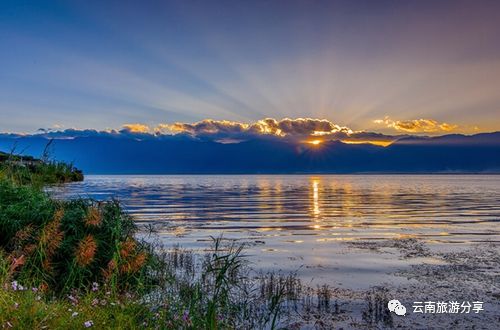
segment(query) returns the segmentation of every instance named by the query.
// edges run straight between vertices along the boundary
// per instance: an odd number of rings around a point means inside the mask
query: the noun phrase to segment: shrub
[[[66,293],[70,290],[87,288],[93,282],[110,285],[116,291],[144,289],[148,281],[148,267],[153,263],[149,245],[138,241],[134,237],[136,227],[132,219],[124,213],[117,201],[100,202],[81,199],[69,201],[58,201],[50,199],[42,190],[29,186],[19,186],[7,180],[0,180],[0,248],[4,250],[12,268],[10,277],[38,287],[44,287],[58,294]]]

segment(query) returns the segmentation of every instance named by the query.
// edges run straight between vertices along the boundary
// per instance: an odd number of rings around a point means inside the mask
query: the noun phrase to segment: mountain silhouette
[[[249,173],[460,173],[500,173],[500,132],[469,135],[454,134],[435,137],[406,136],[386,147],[382,147],[370,144],[348,144],[337,141],[326,141],[316,146],[276,137],[258,137],[238,143],[220,143],[207,139],[196,139],[186,135],[130,135],[91,134],[76,136],[57,135],[52,146],[52,155],[55,159],[70,162],[88,174],[195,174],[224,173],[228,174]],[[8,152],[15,147],[15,151],[36,156],[40,155],[49,140],[49,135],[30,135],[0,134],[0,150]]]

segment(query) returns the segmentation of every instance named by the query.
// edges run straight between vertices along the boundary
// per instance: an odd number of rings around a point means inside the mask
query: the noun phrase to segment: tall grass
[[[71,290],[86,288],[91,283],[95,282],[110,285],[116,292],[130,289],[139,290],[147,284],[147,267],[152,256],[147,245],[137,241],[134,237],[136,228],[132,219],[124,212],[117,201],[100,202],[82,199],[65,202],[53,200],[44,192],[31,186],[19,186],[7,180],[0,180],[0,246],[12,264],[11,277],[29,285],[47,288],[57,294],[64,294]]]
[[[30,156],[23,156],[4,153],[0,152],[0,177],[18,184],[27,185],[38,187],[49,184],[55,184],[79,181],[84,179],[83,173],[71,164],[50,160],[47,152],[44,152],[43,159],[36,159]]]

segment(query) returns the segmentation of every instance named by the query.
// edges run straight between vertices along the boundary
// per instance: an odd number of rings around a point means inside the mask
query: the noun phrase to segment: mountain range
[[[435,137],[405,136],[385,147],[367,143],[363,144],[349,144],[337,140],[325,141],[317,145],[271,136],[262,136],[235,143],[222,143],[209,139],[201,139],[183,134],[158,136],[147,134],[108,134],[91,131],[87,134],[75,131],[62,134],[35,134],[31,135],[11,134],[0,134],[0,151],[40,156],[49,141],[53,140],[50,146],[51,156],[58,160],[71,162],[87,174],[235,174],[246,173],[250,174],[265,173],[283,174],[288,173],[500,173],[500,132],[466,135],[454,134]]]

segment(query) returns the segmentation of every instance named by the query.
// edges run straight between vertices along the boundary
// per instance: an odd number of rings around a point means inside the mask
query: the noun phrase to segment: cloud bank
[[[343,126],[326,119],[306,118],[287,118],[281,119],[267,118],[253,122],[243,122],[208,119],[192,123],[177,122],[173,123],[161,123],[154,126],[150,126],[143,123],[127,123],[118,130],[110,129],[105,131],[68,129],[60,131],[56,131],[52,129],[40,129],[37,135],[41,135],[52,138],[67,139],[79,137],[100,136],[108,136],[117,138],[124,137],[139,139],[150,139],[176,137],[186,137],[194,139],[213,141],[221,143],[236,143],[256,139],[278,139],[295,143],[301,143],[313,141],[341,141],[345,143],[369,143],[383,146],[387,146],[395,141],[408,136],[412,133],[434,133],[455,131],[458,126],[430,119],[421,119],[398,121],[386,118],[373,121],[402,133],[393,135],[364,131],[356,131],[348,127]]]
[[[149,134],[157,136],[174,135],[189,136],[193,138],[211,140],[222,143],[236,143],[257,138],[276,138],[294,142],[307,142],[313,140],[320,141],[337,140],[349,143],[371,143],[385,146],[400,137],[364,131],[354,131],[348,127],[342,126],[325,119],[305,118],[286,118],[279,120],[272,118],[266,118],[255,122],[247,123],[233,121],[208,119],[193,123],[176,122],[171,124],[163,123],[153,127],[138,123],[124,125],[120,132],[130,134]]]
[[[341,132],[351,135],[352,131],[348,128],[337,125],[326,119],[302,118],[291,119],[287,118],[280,120],[272,118],[266,118],[253,123],[243,123],[223,120],[221,121],[209,119],[194,123],[177,123],[163,126],[176,133],[187,133],[196,136],[225,133],[226,134],[242,134],[240,133],[267,135],[273,135],[283,137],[299,137],[329,135]]]
[[[456,130],[458,127],[458,125],[451,124],[443,122],[441,123],[435,120],[431,119],[420,119],[400,121],[398,120],[393,120],[388,117],[383,118],[385,119],[378,119],[373,121],[377,124],[382,124],[387,127],[392,128],[398,131],[406,132],[411,133],[423,133],[446,132],[450,132]]]

